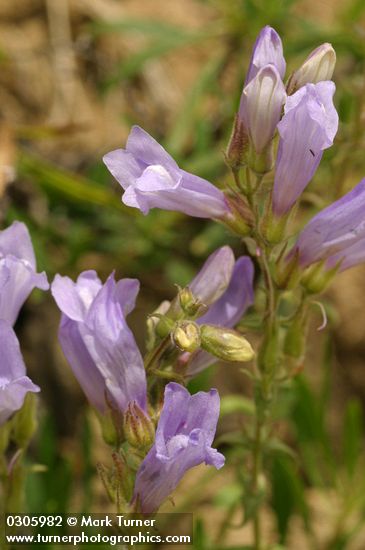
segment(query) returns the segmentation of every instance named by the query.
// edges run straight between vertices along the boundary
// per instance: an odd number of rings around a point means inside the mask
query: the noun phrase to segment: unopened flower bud
[[[156,333],[161,337],[161,335],[157,329],[158,328],[164,333],[162,336],[163,337],[167,335],[169,331],[165,325],[164,321],[165,319],[165,315],[168,310],[170,306],[170,302],[165,299],[158,307],[147,319],[148,350],[153,348],[155,344]]]
[[[106,413],[102,414],[97,411],[95,411],[101,427],[101,432],[105,443],[110,446],[115,447],[119,445],[121,441],[121,432],[120,428],[121,424],[121,412],[109,407]]]
[[[152,445],[155,434],[154,424],[147,414],[143,411],[135,401],[129,403],[128,407],[123,418],[123,426],[125,438],[131,446],[144,449]]]
[[[336,54],[331,44],[325,43],[313,50],[299,69],[292,74],[287,85],[287,92],[290,95],[306,84],[311,83],[315,84],[322,81],[331,80],[333,74],[336,61]]]
[[[279,35],[271,26],[265,26],[260,32],[254,45],[245,84],[248,84],[256,75],[261,68],[269,64],[273,64],[278,70],[282,79],[285,76],[286,64],[283,54],[283,46]]]
[[[255,354],[250,344],[244,336],[234,330],[212,325],[203,325],[200,327],[201,331],[201,347],[205,350],[219,358],[228,361],[248,361],[252,359]]]
[[[196,316],[196,315],[204,313],[207,308],[199,299],[195,297],[189,287],[186,287],[179,290],[179,295],[178,293],[180,305],[182,309],[187,316],[192,317]]]
[[[236,115],[230,139],[225,155],[225,159],[228,165],[232,168],[238,170],[245,162],[245,153],[247,152],[248,148],[249,141],[246,129],[245,129],[242,118]]]
[[[172,334],[172,339],[174,343],[177,347],[183,351],[189,352],[193,352],[199,349],[201,341],[200,340],[200,331],[198,325],[192,322],[182,322],[177,324]]]
[[[280,119],[283,105],[286,99],[286,95],[285,88],[277,68],[273,65],[267,65],[259,70],[255,77],[244,87],[240,101],[239,118],[247,130],[251,144],[256,154],[262,154],[271,142],[277,125]]]

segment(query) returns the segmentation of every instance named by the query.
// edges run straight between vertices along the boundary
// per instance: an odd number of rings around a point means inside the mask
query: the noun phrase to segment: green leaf
[[[208,536],[206,532],[203,520],[200,518],[198,518],[195,523],[194,530],[193,538],[194,544],[194,549],[199,550],[206,550],[210,549],[210,546]]]
[[[298,456],[296,452],[282,441],[276,438],[270,438],[268,442],[267,441],[266,449],[274,453],[279,453],[277,454],[285,455],[293,459],[294,460],[298,460]]]
[[[298,376],[295,381],[295,402],[293,407],[292,418],[296,427],[297,436],[301,451],[308,460],[307,467],[314,470],[306,473],[313,479],[317,479],[317,483],[322,478],[323,484],[329,476],[333,476],[336,464],[334,455],[328,431],[326,427],[325,418],[326,408],[323,407],[324,393],[323,388],[321,396],[317,396],[311,388],[304,376]]]
[[[346,408],[343,429],[343,458],[349,475],[353,475],[355,470],[356,465],[362,453],[363,416],[361,404],[357,399],[351,399]]]
[[[304,492],[304,488],[292,461],[283,457],[276,457],[273,462],[272,469],[272,504],[276,517],[278,528],[280,535],[280,543],[284,543],[286,538],[290,519],[295,512],[299,512],[308,531],[310,527],[310,522],[309,511],[305,499]]]

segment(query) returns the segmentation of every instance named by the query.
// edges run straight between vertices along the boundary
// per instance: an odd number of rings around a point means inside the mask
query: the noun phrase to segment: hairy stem
[[[268,408],[271,402],[276,371],[276,342],[277,322],[276,318],[277,310],[277,293],[271,272],[270,263],[271,250],[268,246],[260,231],[260,219],[261,215],[256,204],[255,192],[259,189],[263,176],[259,176],[246,167],[244,174],[246,197],[249,203],[255,222],[252,232],[252,236],[259,251],[258,260],[264,280],[266,292],[266,309],[263,321],[264,338],[258,356],[258,372],[260,373],[256,382],[255,394],[256,410],[254,422],[254,428],[251,457],[251,477],[249,485],[252,499],[257,500],[255,504],[255,512],[253,518],[253,546],[255,550],[262,550],[262,534],[260,508],[261,503],[260,486],[260,478],[263,472],[263,447],[265,435],[268,431]],[[234,174],[235,180],[238,187],[240,182],[239,176]]]

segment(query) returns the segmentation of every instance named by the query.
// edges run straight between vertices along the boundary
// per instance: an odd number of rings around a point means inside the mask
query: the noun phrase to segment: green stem
[[[259,414],[256,414],[255,427],[255,435],[253,453],[253,462],[252,485],[252,490],[253,494],[257,494],[258,490],[259,477],[262,465],[262,430],[263,426]],[[255,550],[261,550],[261,525],[260,510],[258,509],[254,517],[253,524],[254,546]]]
[[[159,344],[150,352],[146,356],[144,361],[145,369],[147,372],[154,368],[154,367],[159,360],[168,348],[171,342],[170,335],[169,333],[165,338],[163,338]]]
[[[260,478],[263,467],[263,444],[264,434],[267,430],[268,417],[267,412],[268,405],[271,401],[272,385],[275,378],[275,357],[273,363],[266,357],[271,354],[272,349],[276,344],[276,325],[277,295],[270,268],[270,252],[260,230],[260,215],[255,200],[255,194],[261,184],[263,177],[252,173],[247,166],[245,172],[245,193],[253,215],[256,221],[252,236],[260,250],[260,255],[258,259],[265,282],[266,292],[266,311],[264,319],[265,327],[261,353],[259,353],[259,360],[263,364],[259,364],[260,377],[257,382],[255,425],[252,452],[252,469],[250,487],[252,496],[259,498],[259,486]],[[260,508],[260,503],[255,512],[253,520],[253,528],[254,550],[262,550],[262,534]],[[241,180],[237,177],[237,184]]]

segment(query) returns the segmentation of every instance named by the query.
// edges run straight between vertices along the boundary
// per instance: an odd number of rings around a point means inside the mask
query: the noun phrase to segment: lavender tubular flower
[[[0,320],[0,345],[1,353],[0,376],[0,425],[4,424],[10,417],[11,415],[22,407],[25,397],[28,392],[39,392],[40,388],[33,383],[26,374],[26,368],[22,356],[17,338],[10,324],[3,320]]]
[[[206,313],[196,321],[199,325],[206,324],[211,324],[223,327],[230,328],[234,327],[241,318],[246,310],[254,301],[253,285],[254,271],[253,263],[249,257],[245,256],[238,259],[234,265],[229,282],[225,289],[224,293],[211,305]],[[215,357],[204,351],[198,351],[190,355],[184,354],[180,359],[188,364],[186,373],[190,377],[195,375],[217,361]],[[205,271],[205,276],[209,281],[209,271]]]
[[[28,296],[35,287],[46,291],[49,287],[45,273],[37,273],[35,256],[28,230],[24,224],[20,222],[14,222],[11,226],[0,232],[0,319],[4,319],[12,325],[14,324],[21,308]]]
[[[183,387],[175,383],[169,383],[165,389],[164,403],[156,433],[155,443],[141,465],[137,473],[133,501],[143,513],[155,513],[164,501],[176,487],[186,472],[193,467],[203,463],[214,466],[218,469],[224,465],[224,456],[211,447],[214,437],[219,414],[219,395],[215,389],[208,392],[199,392],[193,396]]]
[[[210,255],[201,269],[188,286],[195,297],[205,304],[210,305],[220,298],[227,288],[231,279],[235,263],[234,255],[232,249],[228,246],[223,246]]]
[[[204,315],[197,320],[198,324],[215,324],[230,328],[236,325],[248,307],[253,304],[254,298],[253,287],[254,269],[252,261],[248,256],[242,256],[235,262],[231,277],[225,291],[219,299],[215,301]]]
[[[240,103],[239,118],[247,132],[252,143],[256,153],[261,154],[272,140],[277,125],[280,119],[282,107],[286,99],[286,93],[279,72],[275,66],[269,64],[259,70],[254,78],[247,84],[243,90]]]
[[[254,45],[249,67],[245,82],[245,86],[255,77],[259,70],[267,65],[271,64],[276,67],[282,80],[284,78],[286,67],[286,63],[283,54],[283,49],[281,40],[277,32],[271,26],[265,26],[260,32]]]
[[[200,309],[204,309],[212,304],[222,296],[230,282],[235,263],[233,251],[229,246],[223,246],[210,255],[199,272],[183,292],[185,294],[189,294],[197,314]],[[170,319],[179,319],[182,311],[181,292],[177,300],[176,298],[169,306],[165,308],[165,312]]]
[[[158,208],[178,211],[194,217],[221,219],[232,214],[223,193],[206,180],[180,169],[170,155],[146,132],[138,126],[134,126],[128,138],[126,148],[113,151],[105,155],[103,160],[109,170],[125,190],[122,199],[126,205],[140,209],[143,214],[147,214],[151,208]]]
[[[76,283],[67,277],[56,276],[51,288],[53,296],[62,312],[59,334],[59,338],[62,349],[90,403],[101,413],[105,414],[110,403],[121,412],[125,412],[129,403],[135,401],[145,412],[146,408],[146,381],[143,361],[133,336],[124,318],[133,308],[139,288],[138,280],[124,279],[116,282],[113,273],[103,286],[94,271],[86,271],[79,276]]]
[[[333,265],[343,258],[342,270],[355,264],[361,256],[361,252],[365,237],[365,219],[364,215],[365,203],[365,179],[363,179],[354,189],[320,212],[310,220],[300,234],[293,250],[290,255],[297,254],[301,267],[306,267],[316,262],[330,258],[330,264]]]
[[[285,107],[285,115],[278,125],[280,138],[276,167],[273,195],[273,210],[275,215],[281,216],[287,213],[299,197],[313,176],[319,164],[324,150],[332,145],[338,126],[338,116],[332,100],[335,90],[334,82],[327,81],[316,84],[308,84],[293,95],[288,98]]]

